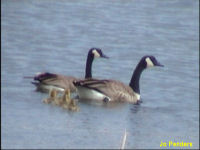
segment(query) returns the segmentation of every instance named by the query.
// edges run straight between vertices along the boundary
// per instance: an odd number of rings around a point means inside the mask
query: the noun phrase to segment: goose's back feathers
[[[39,75],[34,77],[34,80],[39,82],[32,82],[32,83],[37,85],[38,90],[45,90],[45,88],[48,92],[49,89],[47,88],[54,88],[60,91],[64,91],[66,89],[70,89],[71,92],[75,92],[76,88],[73,83],[74,81],[78,81],[78,79],[74,77],[61,75],[50,73],[41,73],[43,74],[39,74]]]

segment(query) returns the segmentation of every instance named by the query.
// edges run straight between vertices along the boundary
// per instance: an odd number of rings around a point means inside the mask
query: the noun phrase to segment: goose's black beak
[[[109,57],[103,54],[100,56],[103,58],[107,58],[108,60]]]
[[[163,65],[158,62],[157,62],[155,66],[165,67],[163,66],[165,65]]]

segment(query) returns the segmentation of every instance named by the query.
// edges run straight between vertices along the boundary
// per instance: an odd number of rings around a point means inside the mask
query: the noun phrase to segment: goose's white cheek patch
[[[151,67],[155,66],[154,65],[150,58],[148,56],[145,60],[147,64],[147,68]]]
[[[94,57],[100,57],[100,55],[97,51],[96,49],[91,52],[94,54]]]

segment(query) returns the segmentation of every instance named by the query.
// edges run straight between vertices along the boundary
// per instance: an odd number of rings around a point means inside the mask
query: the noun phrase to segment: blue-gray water
[[[199,47],[199,4],[198,0],[130,0],[124,1],[104,0],[98,1],[62,0],[58,1],[48,0],[36,0],[32,1],[18,0],[1,0],[2,11],[1,18],[2,23],[1,30],[2,46],[1,85],[2,89],[1,104],[2,119],[1,128],[1,136],[2,148],[120,148],[125,128],[127,132],[126,148],[160,148],[161,141],[166,142],[170,141],[177,142],[192,142],[194,148],[199,148],[199,65],[198,61]],[[166,67],[149,69],[143,72],[140,83],[142,102],[140,106],[127,104],[111,108],[79,102],[80,112],[69,112],[58,107],[41,103],[47,95],[34,91],[35,87],[31,84],[29,79],[24,79],[23,76],[31,76],[38,72],[46,71],[79,77],[84,77],[86,56],[90,47],[100,47],[105,54],[109,56],[110,60],[100,59],[94,61],[93,68],[93,76],[97,78],[116,79],[128,84],[134,69],[141,57],[145,55],[153,55]]]

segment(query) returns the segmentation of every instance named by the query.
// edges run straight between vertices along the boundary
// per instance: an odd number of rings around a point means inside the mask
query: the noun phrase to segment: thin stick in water
[[[126,139],[127,137],[126,128],[125,131],[122,142],[120,149],[124,149],[125,147]]]

